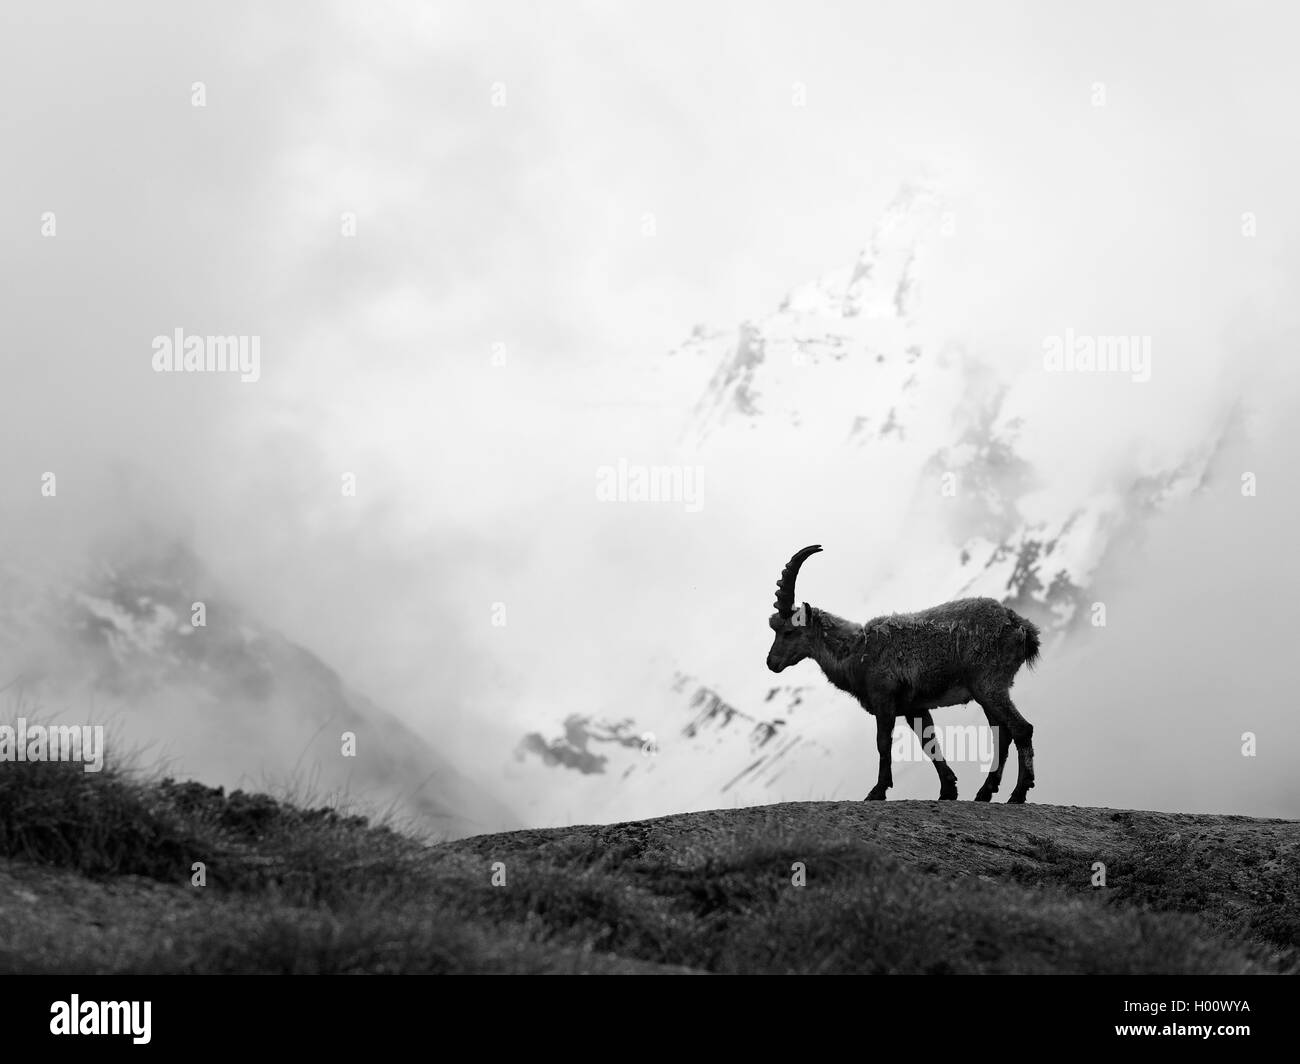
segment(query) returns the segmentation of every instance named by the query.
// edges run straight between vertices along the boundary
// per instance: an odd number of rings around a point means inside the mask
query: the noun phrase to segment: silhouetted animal
[[[1040,646],[1039,631],[1033,623],[991,598],[966,598],[915,613],[886,615],[858,625],[804,603],[798,611],[794,606],[795,581],[805,559],[823,549],[817,544],[798,551],[784,568],[777,586],[776,611],[768,621],[776,636],[767,659],[768,668],[777,673],[807,657],[815,660],[832,684],[854,696],[876,720],[880,776],[866,800],[881,800],[892,785],[891,738],[897,717],[907,718],[932,758],[941,781],[940,799],[957,799],[956,775],[944,760],[935,735],[931,709],[978,701],[998,739],[998,757],[974,800],[987,802],[998,790],[1011,741],[1016,743],[1019,760],[1018,779],[1008,802],[1021,803],[1034,783],[1032,725],[1020,714],[1008,694],[1019,668],[1036,662]]]

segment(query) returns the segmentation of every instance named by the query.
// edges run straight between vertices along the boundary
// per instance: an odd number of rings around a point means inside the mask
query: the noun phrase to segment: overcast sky
[[[1288,475],[1297,268],[1295,16],[1284,5],[663,3],[406,5],[364,4],[9,4],[0,18],[0,494],[7,551],[49,559],[143,513],[189,527],[210,564],[259,611],[472,766],[494,764],[526,724],[559,718],[585,696],[565,654],[576,654],[599,678],[646,647],[705,637],[717,624],[678,596],[713,579],[731,528],[757,529],[783,505],[777,483],[691,527],[649,515],[603,539],[590,501],[591,468],[613,455],[665,454],[681,423],[642,405],[653,362],[702,322],[721,329],[772,310],[790,287],[853,259],[901,181],[923,175],[943,183],[960,235],[926,296],[941,328],[1012,372],[1047,334],[1090,320],[1099,332],[1158,334],[1183,367],[1174,390],[1090,398],[1031,427],[1026,444],[1062,490],[1111,472],[1140,446],[1160,458],[1181,453],[1226,403],[1248,396],[1279,477]],[[175,330],[261,337],[260,381],[153,373],[151,342]],[[31,488],[43,470],[59,470],[64,507],[40,510]],[[517,610],[506,638],[487,623],[497,599]],[[605,626],[596,646],[562,619]],[[339,499],[343,471],[358,474],[358,498]],[[340,236],[342,213],[356,213],[356,237]],[[41,236],[43,213],[55,212],[57,236]],[[1256,215],[1258,235],[1242,239],[1244,213]],[[1277,588],[1264,579],[1236,607]]]

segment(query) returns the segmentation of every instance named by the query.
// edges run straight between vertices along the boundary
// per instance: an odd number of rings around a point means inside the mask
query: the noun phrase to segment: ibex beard
[[[776,611],[768,622],[776,635],[766,663],[776,674],[808,657],[816,662],[833,685],[853,696],[876,721],[880,776],[866,800],[883,800],[893,784],[891,766],[892,736],[897,718],[904,717],[916,731],[939,774],[941,801],[958,798],[956,776],[939,749],[930,710],[978,701],[998,740],[998,755],[974,800],[987,802],[998,790],[1011,743],[1015,742],[1019,764],[1017,781],[1008,801],[1022,804],[1034,782],[1032,726],[1019,712],[1009,696],[1018,669],[1036,662],[1040,645],[1039,630],[1033,623],[992,598],[965,598],[911,614],[892,614],[859,625],[804,603],[797,611],[794,606],[796,577],[805,560],[823,548],[814,544],[797,552],[783,570],[777,586]]]

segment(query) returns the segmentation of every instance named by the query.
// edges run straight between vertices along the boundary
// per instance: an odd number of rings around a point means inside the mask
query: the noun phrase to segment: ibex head
[[[794,606],[795,584],[800,567],[809,556],[822,550],[821,545],[813,545],[798,551],[785,567],[778,582],[775,605],[776,611],[768,621],[775,634],[774,642],[767,658],[768,668],[776,674],[810,655],[816,633],[812,608],[806,603],[797,611]]]

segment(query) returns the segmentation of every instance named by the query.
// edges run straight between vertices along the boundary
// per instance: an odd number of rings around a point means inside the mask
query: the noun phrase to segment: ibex
[[[1010,744],[1014,739],[1019,757],[1018,779],[1008,802],[1021,804],[1034,783],[1032,725],[1020,714],[1008,694],[1019,668],[1037,661],[1040,633],[1034,624],[991,598],[966,598],[915,613],[882,616],[860,626],[804,603],[798,611],[794,608],[796,575],[806,559],[823,548],[816,544],[798,551],[784,568],[777,586],[776,609],[769,622],[776,635],[766,663],[776,674],[806,658],[814,659],[831,683],[855,697],[876,720],[880,775],[866,800],[883,800],[892,784],[891,739],[897,717],[907,717],[940,775],[940,800],[957,799],[956,775],[944,760],[934,733],[931,709],[978,701],[998,739],[998,757],[974,800],[987,801],[998,791]]]

